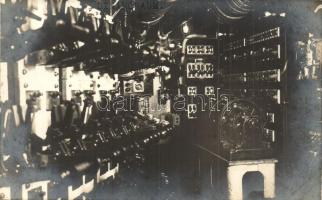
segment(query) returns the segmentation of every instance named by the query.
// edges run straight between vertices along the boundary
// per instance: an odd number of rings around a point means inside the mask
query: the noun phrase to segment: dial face
[[[134,17],[140,22],[144,24],[153,24],[161,19],[168,12],[169,8],[170,8],[174,5],[175,1],[159,0],[137,0],[132,6],[132,17]]]
[[[261,112],[256,105],[250,102],[241,100],[237,100],[229,104],[222,113],[222,114],[219,120],[219,123],[222,139],[225,143],[230,143],[236,148],[248,148],[255,147],[261,144],[263,131],[263,120],[261,116]]]
[[[142,90],[142,88],[143,88],[141,84],[136,84],[135,87],[136,90]]]

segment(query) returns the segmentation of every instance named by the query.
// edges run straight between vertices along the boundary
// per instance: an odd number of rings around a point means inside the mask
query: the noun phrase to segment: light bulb
[[[185,23],[182,28],[183,33],[185,34],[189,33],[190,29],[187,23]]]

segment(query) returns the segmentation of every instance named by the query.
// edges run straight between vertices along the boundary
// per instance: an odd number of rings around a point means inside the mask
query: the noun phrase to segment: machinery
[[[300,141],[290,131],[310,132],[314,141],[302,139],[314,147],[302,151],[314,152],[313,163],[319,154],[321,106],[315,101],[309,101],[305,96],[315,93],[312,98],[321,100],[321,78],[322,44],[321,27],[316,25],[321,16],[321,2],[312,0],[308,4],[296,2],[299,7],[294,10],[288,6],[288,2],[282,3],[276,0],[264,2],[253,0],[203,0],[199,2],[187,0],[4,0],[1,4],[0,133],[0,199],[23,198],[66,199],[91,198],[90,193],[109,179],[136,170],[147,174],[157,168],[162,171],[162,181],[172,169],[177,172],[183,164],[189,173],[199,171],[196,179],[202,179],[200,171],[206,172],[212,186],[215,180],[221,181],[219,172],[215,177],[214,167],[218,170],[232,163],[276,159],[281,163],[280,172],[285,172],[294,161],[287,161],[295,144]],[[311,117],[306,115],[308,101],[315,106]],[[307,121],[294,117],[296,111],[306,116]],[[311,92],[301,96],[298,87]],[[305,16],[300,14],[304,6],[306,10]],[[28,172],[33,175],[29,177],[23,176]],[[156,162],[165,162],[153,167]],[[295,24],[293,19],[300,19]]]

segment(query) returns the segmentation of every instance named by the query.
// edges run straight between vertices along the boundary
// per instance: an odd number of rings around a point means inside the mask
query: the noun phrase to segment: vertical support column
[[[61,100],[69,100],[70,98],[69,94],[67,94],[67,69],[60,68],[59,71],[59,90],[62,96],[61,95]]]
[[[274,198],[275,196],[275,163],[266,163],[264,164],[260,164],[259,167],[259,171],[263,174],[264,178],[264,198]]]
[[[8,98],[10,102],[14,105],[20,105],[20,92],[19,87],[18,68],[18,62],[8,62],[7,64],[7,68],[8,86]]]
[[[228,177],[228,190],[229,200],[242,200],[243,198],[242,183],[242,179],[245,172],[246,171],[238,166],[229,166],[227,175]]]
[[[7,64],[5,62],[1,62],[0,65],[0,102],[4,102],[8,100],[8,79],[7,68]]]

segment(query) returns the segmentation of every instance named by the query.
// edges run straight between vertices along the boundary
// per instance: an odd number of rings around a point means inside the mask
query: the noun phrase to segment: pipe
[[[257,0],[214,0],[212,3],[213,10],[216,18],[217,22],[221,24],[228,23],[244,18],[252,9],[253,8],[256,1]]]

